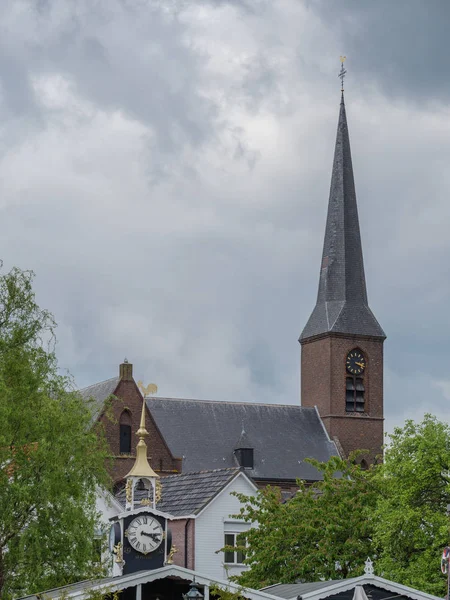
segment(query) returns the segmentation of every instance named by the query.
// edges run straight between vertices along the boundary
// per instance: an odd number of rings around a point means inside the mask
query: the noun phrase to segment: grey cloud
[[[370,302],[388,337],[386,344],[386,409],[388,426],[429,406],[445,416],[450,328],[448,317],[448,205],[450,145],[447,113],[439,107],[448,83],[438,82],[440,56],[425,61],[434,68],[411,70],[426,37],[420,30],[417,45],[409,32],[429,21],[436,51],[442,19],[433,9],[424,17],[418,2],[373,3],[333,2],[232,2],[49,2],[13,21],[9,3],[3,4],[0,113],[0,255],[6,264],[35,269],[39,302],[53,311],[60,325],[58,349],[62,367],[72,370],[80,386],[113,376],[124,355],[135,364],[136,377],[157,382],[163,395],[296,403],[299,397],[299,347],[297,339],[315,302],[340,94],[333,57],[341,48],[349,57],[349,89],[347,104]],[[72,85],[53,107],[33,85],[54,76]],[[414,89],[430,98],[430,103],[398,102]],[[378,84],[372,94],[365,93],[373,80]],[[374,50],[384,38],[381,58]]]
[[[3,38],[3,50],[0,65],[0,78],[10,110],[26,112],[37,106],[29,79],[36,74],[59,73],[75,82],[78,92],[99,107],[126,111],[130,116],[150,125],[157,132],[159,152],[171,154],[178,150],[177,144],[184,143],[183,135],[189,143],[196,145],[209,136],[214,115],[214,106],[198,93],[198,72],[205,60],[185,39],[185,28],[176,14],[168,15],[158,8],[158,4],[141,3],[138,11],[135,3],[124,3],[116,0],[94,4],[87,2],[69,3],[49,2],[39,8],[29,1],[27,18],[15,21],[16,30],[10,30]],[[35,21],[29,16],[34,14]]]
[[[411,102],[424,102],[438,99],[448,104],[450,89],[450,72],[448,60],[448,33],[450,29],[450,4],[445,0],[426,2],[419,0],[378,0],[374,2],[360,2],[356,0],[338,0],[331,2],[324,0],[307,2],[312,12],[316,12],[327,25],[337,31],[340,39],[341,53],[348,56],[348,90],[364,83],[370,92],[370,85],[378,84],[386,97],[400,96]]]

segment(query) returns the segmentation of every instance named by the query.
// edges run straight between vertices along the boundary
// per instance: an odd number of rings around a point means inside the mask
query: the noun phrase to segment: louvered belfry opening
[[[364,396],[365,390],[363,377],[347,376],[346,381],[346,412],[365,412],[365,400]]]

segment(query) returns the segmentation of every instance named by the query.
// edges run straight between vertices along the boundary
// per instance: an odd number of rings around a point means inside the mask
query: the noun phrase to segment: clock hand
[[[360,368],[364,368],[365,364],[364,366],[364,363],[355,362],[356,365],[362,367]]]
[[[157,534],[152,533],[142,532],[141,535],[145,536],[150,537],[156,541],[159,541],[160,539]]]

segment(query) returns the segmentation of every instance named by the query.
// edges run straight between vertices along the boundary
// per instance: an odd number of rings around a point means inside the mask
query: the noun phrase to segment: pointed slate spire
[[[316,305],[300,337],[300,342],[312,337],[329,333],[369,336],[385,339],[385,334],[368,305],[363,259],[349,137],[343,93],[342,92],[333,166],[329,201],[318,293]]]

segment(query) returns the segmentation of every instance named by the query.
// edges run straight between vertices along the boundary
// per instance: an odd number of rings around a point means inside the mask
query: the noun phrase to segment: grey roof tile
[[[329,332],[356,335],[364,335],[385,338],[385,333],[370,309],[368,303],[355,188],[349,137],[344,100],[342,95],[336,141],[322,260],[317,301],[316,305],[300,337],[300,341]]]
[[[247,439],[251,442],[254,450],[254,469],[245,470],[249,476],[256,479],[317,480],[321,477],[316,469],[304,460],[311,457],[324,462],[337,453],[336,446],[328,437],[316,410],[295,405],[285,405],[211,401],[150,397],[145,400],[150,411],[173,455],[183,457],[183,471],[190,472],[235,467],[237,463],[234,453],[244,425]]]
[[[113,394],[119,384],[120,378],[119,376],[97,383],[82,389],[80,391],[81,396],[86,399],[92,398],[94,404],[93,409],[94,409],[93,420],[97,418],[102,410],[106,399]]]
[[[185,516],[197,514],[230,482],[238,475],[241,470],[237,467],[178,474],[160,478],[162,489],[162,499],[157,505],[157,509],[175,516]],[[125,492],[123,488],[116,496],[120,503],[125,507]],[[147,495],[145,491],[136,490],[135,498],[139,501]]]

